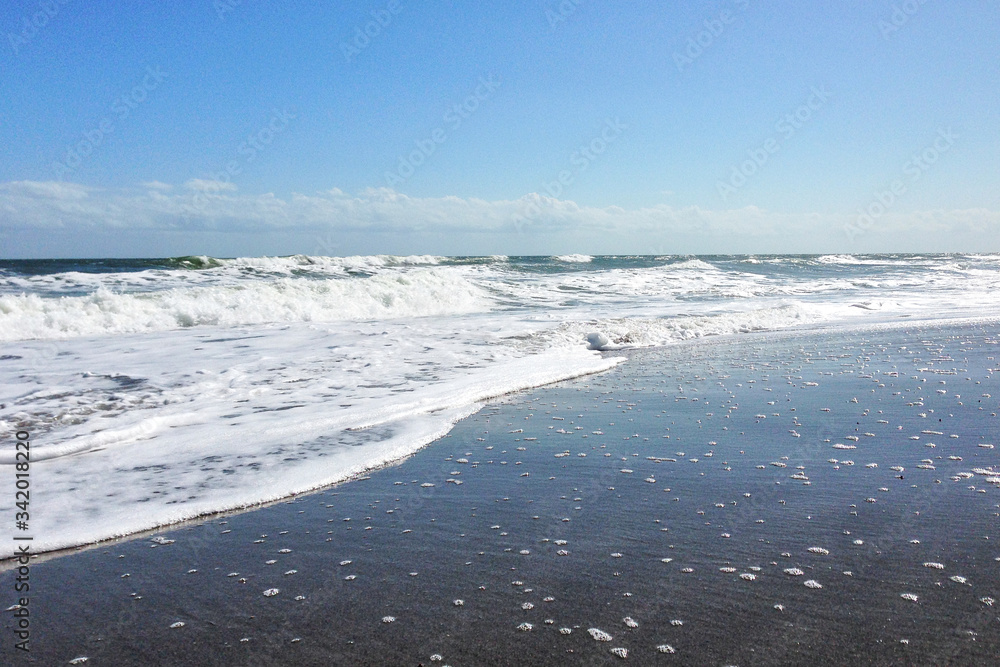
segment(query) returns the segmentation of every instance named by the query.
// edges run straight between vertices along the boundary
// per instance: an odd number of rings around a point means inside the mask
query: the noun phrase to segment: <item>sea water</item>
[[[23,429],[31,434],[32,479],[31,522],[35,552],[91,543],[219,511],[251,506],[341,481],[407,455],[448,432],[458,420],[476,411],[484,400],[511,392],[609,368],[620,361],[614,349],[663,345],[698,337],[792,328],[874,327],[890,322],[984,317],[1000,313],[1000,255],[675,256],[567,257],[306,257],[221,259],[193,257],[152,260],[33,260],[0,262],[0,420],[7,435]],[[15,453],[11,446],[0,451],[0,468],[11,468]],[[13,498],[0,498],[0,511],[12,516]]]

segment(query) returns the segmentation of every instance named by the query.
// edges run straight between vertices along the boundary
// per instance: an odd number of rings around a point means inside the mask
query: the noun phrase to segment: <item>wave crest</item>
[[[237,285],[176,288],[152,293],[126,294],[113,292],[103,287],[89,295],[45,298],[32,294],[0,296],[0,340],[45,339],[161,331],[203,325],[238,325],[281,322],[364,320],[451,315],[489,310],[493,303],[484,291],[460,276],[436,269],[416,269],[403,274],[389,274],[341,279],[313,279],[286,277],[267,282],[251,282]]]

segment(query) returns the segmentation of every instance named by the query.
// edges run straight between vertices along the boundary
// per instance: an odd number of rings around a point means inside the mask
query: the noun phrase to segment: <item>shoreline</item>
[[[483,399],[469,406],[470,413],[451,425],[447,433],[428,442],[401,457],[372,465],[339,480],[292,492],[280,497],[248,505],[228,507],[199,514],[179,521],[161,524],[126,534],[92,542],[53,549],[31,554],[32,563],[42,562],[81,552],[130,541],[208,521],[258,510],[369,478],[371,473],[397,466],[450,434],[459,423],[487,407],[524,393],[584,377],[614,370],[615,365],[598,370],[587,371],[542,384],[510,391]],[[857,323],[848,320],[807,324],[783,329],[707,335],[680,341],[669,345],[646,347],[613,347],[602,351],[602,358],[633,354],[638,352],[681,349],[689,346],[722,345],[737,341],[749,343],[765,338],[775,342],[801,336],[810,337],[828,332],[845,335],[899,331],[911,327],[944,328],[1000,324],[1000,316],[979,316],[972,317]],[[18,566],[17,555],[0,559],[0,574]],[[626,355],[621,363],[628,364],[632,358]]]

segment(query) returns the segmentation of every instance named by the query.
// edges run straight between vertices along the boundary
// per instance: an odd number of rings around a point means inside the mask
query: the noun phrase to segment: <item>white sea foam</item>
[[[272,281],[246,281],[236,285],[182,288],[135,294],[114,292],[102,287],[90,295],[47,298],[31,294],[0,296],[0,340],[47,339],[85,336],[163,331],[202,325],[231,326],[278,322],[321,322],[449,315],[488,310],[492,301],[483,291],[460,276],[437,270],[421,270],[398,275],[378,275],[363,279],[321,280],[282,277]]]
[[[610,634],[601,630],[597,628],[589,628],[588,632],[594,640],[598,641],[607,642],[612,640],[613,638]]]
[[[474,320],[459,332],[452,322],[427,322],[422,330],[411,319],[387,328],[384,323],[198,329],[127,337],[115,348],[104,338],[61,341],[59,351],[49,358],[28,353],[51,343],[27,342],[9,349],[22,358],[6,361],[0,393],[5,422],[33,421],[33,478],[48,490],[32,504],[36,551],[66,547],[135,532],[221,510],[248,506],[326,485],[405,456],[446,433],[457,420],[476,410],[480,401],[512,391],[614,366],[618,359],[605,359],[581,345],[529,354],[515,345],[483,346]]]
[[[845,255],[826,255],[816,258],[816,262],[824,264],[855,264],[859,263],[859,259],[852,255]]]
[[[528,309],[539,314],[558,312],[560,319],[602,318],[659,318],[781,308],[811,309],[821,320],[890,318],[927,314],[959,316],[991,312],[998,304],[995,287],[1000,267],[988,258],[961,260],[937,257],[875,258],[845,256],[832,259],[781,258],[782,266],[815,266],[817,270],[748,271],[744,260],[665,258],[651,266],[530,271],[504,257],[457,260],[432,256],[396,257],[383,256],[339,258],[298,256],[230,259],[184,258],[173,263],[204,268],[148,268],[140,271],[68,272],[32,275],[0,270],[0,340],[156,331],[205,324],[235,325],[269,322],[324,321],[440,315],[487,310]]]

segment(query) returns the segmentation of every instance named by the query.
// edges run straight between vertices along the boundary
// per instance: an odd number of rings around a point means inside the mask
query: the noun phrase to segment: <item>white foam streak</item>
[[[7,406],[3,418],[11,424],[33,419],[33,481],[47,490],[33,502],[32,521],[35,551],[67,547],[122,535],[224,510],[249,506],[327,485],[408,455],[447,432],[456,421],[478,409],[480,402],[510,392],[608,368],[619,362],[584,349],[582,345],[529,355],[513,345],[482,346],[470,335],[482,325],[474,316],[450,342],[446,337],[454,322],[416,328],[413,322],[386,331],[376,324],[255,328],[225,339],[215,337],[233,330],[189,331],[131,337],[127,353],[109,350],[99,339],[61,342],[74,351],[72,365],[57,353],[45,360],[23,353],[40,343],[21,343],[22,361],[7,366],[0,398]],[[75,386],[74,392],[25,391],[15,380],[29,372],[45,387]],[[80,380],[79,368],[120,369],[120,374],[92,374]]]

